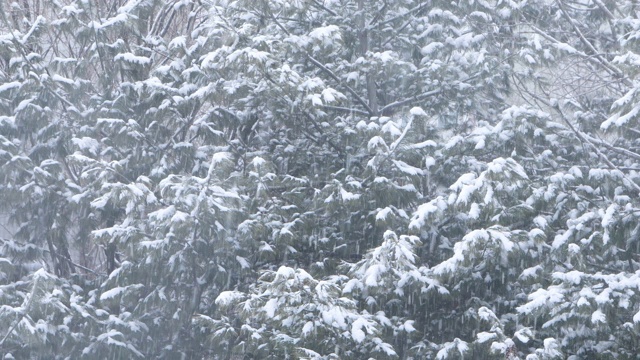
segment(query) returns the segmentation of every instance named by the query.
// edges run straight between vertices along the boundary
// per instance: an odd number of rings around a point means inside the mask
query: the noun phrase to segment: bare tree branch
[[[442,89],[435,89],[437,90],[432,90],[415,96],[410,98],[398,101],[392,103],[387,105],[381,109],[380,113],[385,113],[385,112],[395,108],[428,98],[429,97],[434,96],[442,92]]]
[[[366,112],[358,109],[343,107],[327,105],[322,105],[323,108],[330,110],[338,111],[357,114],[367,116],[370,114]]]

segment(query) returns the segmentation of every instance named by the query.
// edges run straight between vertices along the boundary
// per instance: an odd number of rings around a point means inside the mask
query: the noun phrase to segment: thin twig
[[[56,253],[54,255],[81,269],[82,269],[91,273],[97,276],[104,277],[108,276],[105,274],[101,274],[91,269],[81,265],[74,262],[70,259],[60,254]],[[45,252],[49,252],[48,250],[44,249],[43,251]]]
[[[366,112],[358,109],[349,108],[345,107],[334,106],[328,105],[322,105],[323,108],[330,110],[346,112],[351,113],[367,116],[370,114]]]
[[[435,89],[437,90],[432,90],[415,96],[410,98],[398,101],[392,103],[387,105],[380,110],[381,113],[385,113],[385,112],[397,107],[412,103],[412,102],[419,101],[438,94],[442,92],[442,89]]]
[[[332,10],[326,7],[322,4],[316,1],[317,0],[312,0],[311,3],[316,7],[326,11],[327,12],[331,15],[333,16],[337,16],[339,15]]]

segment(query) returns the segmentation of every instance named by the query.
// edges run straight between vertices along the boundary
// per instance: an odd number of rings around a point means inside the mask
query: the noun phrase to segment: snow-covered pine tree
[[[490,25],[491,17],[484,12],[497,12],[487,3],[480,7],[445,3],[426,6],[419,2],[398,2],[391,4],[352,1],[328,3],[263,1],[220,3],[214,8],[215,34],[225,43],[204,58],[202,67],[219,80],[209,88],[226,103],[219,111],[221,119],[236,120],[235,138],[238,154],[259,187],[251,192],[254,209],[241,227],[243,233],[260,237],[259,266],[275,271],[278,261],[308,269],[311,276],[322,278],[335,272],[341,260],[353,261],[380,244],[387,229],[405,232],[412,213],[421,200],[449,182],[452,175],[463,172],[453,159],[442,159],[448,165],[432,172],[437,149],[446,138],[452,148],[458,142],[474,123],[494,116],[507,90],[506,75],[510,67],[501,48],[489,39],[500,36]],[[418,283],[411,291],[417,293],[415,302],[405,306],[404,293],[379,299],[379,305],[373,307],[381,316],[399,306],[392,323],[385,321],[387,341],[391,344],[406,321],[410,328],[412,312],[420,308],[420,291],[431,284]],[[225,330],[218,333],[222,337],[241,333],[242,325],[226,314]],[[255,313],[256,318],[243,317],[252,324],[263,324],[265,320]],[[355,277],[366,271],[366,262],[350,273]],[[281,331],[293,336],[288,324],[280,323]],[[388,281],[404,279],[405,275],[397,274]],[[245,297],[233,295],[235,303],[244,301]],[[364,311],[367,296],[358,299]],[[472,8],[478,11],[471,18],[466,15]],[[398,343],[400,348],[410,347],[408,343]],[[253,292],[262,294],[262,286]],[[471,160],[461,154],[459,159]]]
[[[3,355],[47,354],[47,347],[36,347],[29,335],[36,331],[59,357],[149,357],[199,353],[201,341],[184,340],[198,334],[190,330],[191,317],[205,301],[236,280],[230,275],[246,267],[240,250],[224,227],[232,228],[240,202],[236,193],[224,189],[234,168],[225,164],[227,156],[218,132],[211,127],[207,110],[197,96],[189,97],[200,88],[202,78],[188,68],[208,39],[197,34],[206,11],[199,3],[186,1],[116,2],[107,4],[77,1],[46,3],[26,1],[3,9],[3,49],[5,70],[2,88],[2,196],[4,209],[17,230],[11,239],[3,239],[2,256],[6,258],[7,272],[3,302]],[[31,312],[52,301],[55,295],[57,312],[46,318]],[[68,340],[63,335],[60,327],[70,334]],[[150,330],[158,339],[149,341]],[[225,258],[216,260],[216,252]]]
[[[638,265],[633,245],[635,237],[635,197],[638,192],[637,157],[633,147],[633,94],[632,82],[626,77],[634,74],[623,66],[634,55],[623,50],[630,39],[614,36],[627,25],[622,13],[633,8],[624,3],[608,4],[597,2],[578,7],[562,2],[521,7],[515,29],[531,31],[520,33],[519,61],[529,62],[514,68],[513,83],[531,106],[513,107],[502,112],[500,123],[494,126],[481,124],[466,140],[493,157],[501,153],[522,167],[524,187],[514,189],[508,185],[513,179],[502,178],[488,193],[478,183],[484,172],[462,176],[451,189],[467,196],[480,191],[483,200],[457,210],[455,227],[466,225],[454,239],[454,256],[432,267],[432,274],[446,287],[459,291],[466,288],[472,291],[453,298],[487,301],[512,339],[513,348],[491,345],[491,352],[536,358],[587,357],[618,358],[637,353],[635,320],[637,291],[635,279]],[[501,236],[476,236],[495,223],[515,245],[506,255],[516,252],[511,264],[486,274],[487,266],[482,259],[488,253],[496,253],[486,240],[495,241]],[[421,206],[413,218],[424,237],[443,234],[444,227],[438,225],[438,216],[459,201],[450,195]],[[473,269],[488,285],[491,295],[485,298],[486,290],[480,281],[465,287],[465,272]],[[488,341],[488,337],[479,332],[472,347],[473,336],[466,335],[467,351],[478,357],[476,344]],[[495,205],[487,206],[497,197],[500,204],[512,203],[511,211],[482,215],[486,210],[495,211]],[[496,275],[507,281],[507,298],[494,293]],[[446,349],[454,356],[461,348],[448,342],[435,349]],[[458,306],[455,312],[473,314],[478,307]],[[483,160],[477,165],[490,170],[495,161],[488,164]],[[472,241],[484,240],[475,251],[470,245]],[[561,68],[549,67],[549,61],[560,64]],[[449,339],[462,333],[454,330]],[[442,278],[448,272],[454,277]],[[458,315],[467,324],[469,319]]]
[[[149,357],[398,358],[625,358],[637,354],[638,315],[638,138],[636,73],[637,7],[630,1],[547,2],[302,0],[220,1],[170,0],[96,2],[27,0],[1,4],[0,68],[0,205],[13,226],[0,247],[0,354],[7,358]]]
[[[560,66],[554,69],[542,64],[532,67],[532,73],[539,75],[537,80],[530,80],[522,88],[527,97],[548,113],[552,124],[566,135],[553,141],[545,152],[551,169],[540,171],[545,180],[531,199],[545,221],[551,262],[533,277],[535,285],[528,290],[528,302],[517,309],[525,324],[536,328],[539,348],[547,345],[545,338],[555,342],[558,350],[566,357],[625,358],[638,352],[637,343],[632,339],[638,336],[634,316],[638,309],[636,280],[638,265],[636,238],[637,195],[640,190],[637,171],[639,157],[634,144],[637,121],[632,121],[635,73],[629,66],[633,57],[634,25],[627,15],[636,12],[634,5],[624,1],[608,2],[595,1],[575,6],[568,2],[559,1],[540,13],[545,15],[531,22],[537,50],[552,57]]]

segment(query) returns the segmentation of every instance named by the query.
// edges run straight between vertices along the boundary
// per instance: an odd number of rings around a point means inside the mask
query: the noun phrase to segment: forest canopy
[[[0,0],[0,355],[4,359],[136,359],[632,359],[640,352],[640,10],[632,0],[112,0]]]

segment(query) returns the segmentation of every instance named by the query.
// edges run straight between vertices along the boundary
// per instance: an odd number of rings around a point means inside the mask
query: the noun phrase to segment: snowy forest
[[[636,359],[640,351],[640,3],[629,0],[0,0],[0,358],[5,359],[441,359]]]

